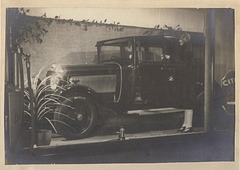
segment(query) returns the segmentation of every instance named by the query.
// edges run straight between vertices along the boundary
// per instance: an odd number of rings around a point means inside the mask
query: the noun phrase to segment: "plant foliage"
[[[42,43],[42,37],[49,32],[48,31],[46,27],[47,26],[48,26],[52,23],[52,19],[43,19],[42,22],[44,23],[40,23],[37,17],[32,17],[27,15],[30,11],[30,9],[18,8],[10,8],[6,11],[8,12],[8,16],[7,20],[8,22],[8,26],[11,26],[11,31],[12,35],[11,39],[12,41],[11,43],[16,46],[21,46],[22,43],[37,41],[38,43]]]
[[[154,34],[159,34],[157,35],[165,34],[163,35],[167,34],[178,37],[179,38],[182,34],[182,27],[181,29],[180,25],[174,26],[176,27],[170,27],[172,26],[163,25],[162,28],[160,24],[157,25],[153,27],[155,28],[150,29],[152,30],[148,29],[150,30],[144,32],[143,35],[150,36]]]
[[[51,76],[44,78],[41,82],[39,78],[43,68],[42,68],[36,76],[32,78],[33,99],[33,115],[31,115],[30,108],[30,100],[29,87],[25,88],[24,93],[24,105],[25,111],[24,109],[25,117],[25,123],[30,126],[30,120],[32,116],[36,116],[35,117],[36,126],[39,127],[40,125],[44,120],[48,122],[56,133],[57,133],[57,131],[53,123],[51,123],[55,120],[51,120],[51,118],[55,112],[55,108],[58,106],[62,106],[67,107],[71,109],[75,109],[72,106],[64,104],[63,101],[70,100],[68,101],[72,102],[71,100],[59,94],[53,93],[52,88],[51,90],[50,85],[45,85],[47,81],[48,81],[53,77]],[[63,113],[58,112],[57,114],[59,114],[63,116],[68,117],[68,116]],[[57,87],[62,89],[62,87],[58,86]],[[70,116],[69,119],[73,119]],[[59,122],[64,124],[66,124],[63,122]]]

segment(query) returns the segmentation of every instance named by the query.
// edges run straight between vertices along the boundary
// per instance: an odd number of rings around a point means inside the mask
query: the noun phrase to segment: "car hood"
[[[110,64],[110,63],[108,64],[91,64],[73,65],[60,65],[63,69],[65,73],[65,74],[70,75],[79,75],[83,76],[90,75],[107,74],[112,74],[110,73],[114,72],[120,68],[115,64]]]
[[[94,90],[95,92],[100,93],[110,93],[118,91],[120,87],[117,85],[120,80],[121,70],[121,65],[117,63],[105,63],[103,64],[74,65],[59,65],[64,71],[65,77],[72,78],[78,81],[77,84],[79,85],[88,87]]]

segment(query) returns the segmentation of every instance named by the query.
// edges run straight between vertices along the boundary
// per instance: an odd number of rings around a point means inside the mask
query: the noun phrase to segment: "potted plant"
[[[49,76],[45,78],[41,81],[39,77],[43,70],[43,67],[36,76],[31,78],[31,86],[33,94],[33,100],[32,98],[33,106],[33,112],[31,115],[30,102],[30,91],[29,87],[26,87],[24,91],[24,100],[25,112],[24,110],[25,116],[24,114],[25,122],[25,126],[28,130],[32,128],[31,118],[32,120],[34,115],[34,118],[36,136],[35,141],[37,145],[49,145],[51,141],[52,131],[52,130],[56,133],[58,132],[57,131],[53,123],[51,123],[55,120],[52,120],[53,116],[56,106],[60,106],[59,105],[67,107],[71,109],[73,109],[71,106],[67,105],[62,102],[64,99],[64,101],[69,100],[71,103],[71,100],[65,97],[52,92],[50,85],[46,85],[46,82],[50,80],[52,76]],[[52,129],[47,129],[46,126],[46,122],[49,124]],[[58,112],[58,114],[63,115],[65,114]],[[56,88],[61,88],[60,86]]]

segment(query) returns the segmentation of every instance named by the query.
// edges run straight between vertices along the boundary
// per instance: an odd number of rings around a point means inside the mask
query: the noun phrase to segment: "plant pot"
[[[22,147],[25,148],[29,148],[31,143],[31,130],[25,130],[22,132],[21,139]]]
[[[50,130],[40,129],[42,130],[39,130],[37,134],[37,138],[36,145],[39,146],[50,145],[52,136],[52,131]]]

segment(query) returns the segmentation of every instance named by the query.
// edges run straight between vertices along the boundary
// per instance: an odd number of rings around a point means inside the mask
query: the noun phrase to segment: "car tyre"
[[[77,92],[73,92],[66,95],[64,96],[69,99],[67,99],[62,102],[61,106],[59,106],[55,109],[54,116],[54,124],[57,131],[57,133],[61,135],[67,139],[77,139],[86,137],[91,133],[95,126],[97,121],[97,108],[91,96]]]

